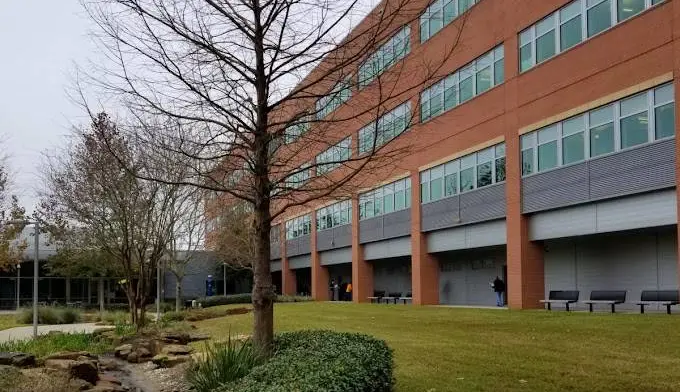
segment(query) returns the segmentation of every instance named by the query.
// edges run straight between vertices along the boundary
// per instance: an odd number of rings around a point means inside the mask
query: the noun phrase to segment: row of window
[[[287,221],[285,222],[286,228],[286,239],[292,239],[306,235],[311,234],[311,215],[307,214]]]
[[[329,148],[316,156],[316,161],[317,165],[316,170],[316,175],[321,175],[329,172],[340,166],[345,161],[349,160],[351,156],[351,137],[347,137]]]
[[[411,180],[409,177],[399,180],[359,195],[359,214],[361,220],[405,209],[410,208],[411,204]]]
[[[360,155],[374,150],[398,136],[410,126],[411,118],[411,104],[409,100],[408,102],[402,104],[379,118],[377,122],[374,121],[361,129],[358,134],[359,140],[358,150]]]
[[[307,181],[311,179],[312,175],[312,170],[309,163],[305,163],[298,168],[294,173],[288,176],[285,181],[285,184],[287,188],[297,189],[304,185]]]
[[[280,241],[280,225],[276,225],[271,227],[270,232],[270,243],[274,244],[278,244]]]
[[[307,132],[310,128],[309,120],[306,115],[298,122],[292,125],[287,127],[284,131],[284,143],[289,144],[294,142],[302,135]]]
[[[398,32],[393,36],[374,53],[359,67],[358,78],[359,88],[363,88],[369,84],[391,66],[406,56],[410,51],[410,26],[406,25]]]
[[[499,84],[504,81],[504,70],[503,66],[504,52],[502,44],[479,57],[440,81],[421,92],[421,121],[426,121],[465,102]]]
[[[319,231],[351,223],[352,207],[351,200],[345,200],[319,209],[316,213],[317,231]]]
[[[435,0],[424,12],[420,18],[420,39],[421,43],[426,41],[440,30],[466,11],[479,0]]]
[[[327,116],[351,97],[352,80],[351,76],[339,82],[335,86],[328,94],[318,99],[316,103],[316,118],[320,120]]]
[[[674,92],[672,84],[666,84],[590,111],[524,135],[521,139],[522,161],[522,174],[527,175],[578,162],[594,157],[673,136],[675,132]]]
[[[478,188],[505,181],[506,176],[505,143],[496,145],[451,161],[424,171],[420,173],[420,180],[421,204],[434,201]]]
[[[607,29],[663,1],[664,0],[575,0],[533,25],[521,32],[519,37],[520,71],[525,71],[538,64]]]

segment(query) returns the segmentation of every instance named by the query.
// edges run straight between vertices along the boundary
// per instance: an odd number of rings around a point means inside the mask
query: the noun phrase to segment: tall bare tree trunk
[[[99,277],[98,282],[98,292],[99,302],[100,312],[103,313],[105,309],[104,302],[104,279]]]
[[[181,310],[182,300],[182,277],[178,276],[176,276],[175,295],[175,311],[179,312]]]

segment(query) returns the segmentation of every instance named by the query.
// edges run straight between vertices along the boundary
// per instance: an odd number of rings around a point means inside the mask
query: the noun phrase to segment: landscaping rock
[[[114,371],[119,369],[119,364],[115,360],[107,358],[100,358],[98,362],[99,368],[104,371]]]
[[[20,370],[15,367],[8,365],[0,365],[0,381],[5,380],[11,380],[15,379],[21,375],[21,374]]]
[[[74,378],[69,381],[69,387],[73,389],[71,390],[78,391],[82,391],[87,390],[93,387],[93,384],[90,383],[84,380],[78,378]]]
[[[59,360],[60,359],[77,360],[81,357],[87,359],[97,359],[97,357],[85,351],[81,351],[77,352],[60,352],[46,356],[44,359],[47,360],[55,359]]]
[[[158,366],[166,368],[171,368],[179,364],[187,362],[193,359],[189,356],[184,355],[180,356],[174,355],[158,354],[152,358],[152,362]]]
[[[99,377],[99,381],[112,383],[115,384],[120,385],[122,384],[120,380],[113,376],[108,374],[100,374]]]
[[[116,347],[114,352],[116,357],[125,358],[132,352],[133,348],[134,347],[130,344],[123,344],[123,345]]]
[[[178,332],[174,333],[164,333],[161,337],[163,342],[171,344],[179,344],[184,345],[190,342],[190,335],[187,333]]]
[[[192,353],[193,352],[193,348],[189,346],[183,345],[168,345],[164,347],[163,346],[162,352],[163,354],[174,355],[188,355]]]
[[[139,361],[139,357],[137,353],[136,352],[132,352],[127,355],[126,360],[131,363],[138,363]]]
[[[201,341],[209,340],[211,337],[210,335],[206,334],[197,333],[193,333],[191,334],[190,335],[190,342]]]
[[[0,352],[0,365],[9,365],[19,367],[30,367],[35,366],[36,363],[35,356],[30,354],[15,352]]]
[[[94,387],[88,390],[92,392],[126,392],[129,390],[120,385],[105,381],[99,381]]]
[[[76,361],[70,366],[69,371],[70,375],[74,378],[78,378],[89,382],[93,384],[97,383],[98,377],[98,369],[96,363],[93,361]]]
[[[152,357],[152,354],[150,350],[144,347],[138,347],[135,351],[137,354],[139,358],[148,358]]]
[[[76,363],[76,361],[75,360],[65,359],[49,359],[45,361],[44,366],[49,369],[53,369],[60,370],[69,371],[72,364]]]

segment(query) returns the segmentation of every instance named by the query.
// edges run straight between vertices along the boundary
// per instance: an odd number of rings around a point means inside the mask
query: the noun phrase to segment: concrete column
[[[289,265],[288,258],[286,252],[286,238],[285,221],[283,224],[283,229],[280,234],[281,236],[282,249],[281,258],[282,287],[281,290],[282,294],[287,295],[295,295],[296,291],[296,276],[294,270],[289,269]]]
[[[65,300],[67,303],[70,302],[71,294],[71,284],[70,277],[66,277],[68,278],[65,278]]]
[[[417,305],[439,304],[439,269],[438,260],[428,252],[425,235],[421,231],[420,186],[419,171],[411,172],[411,266],[412,264],[411,272],[413,303]]]
[[[365,261],[363,257],[363,247],[359,242],[359,209],[358,198],[355,196],[352,200],[352,268],[353,302],[359,303],[368,302],[368,297],[373,296],[373,265],[369,262]]]
[[[329,292],[328,288],[329,280],[329,275],[328,268],[320,264],[319,252],[317,250],[317,232],[316,211],[313,210],[311,220],[312,233],[311,238],[311,259],[312,281],[312,296],[315,301],[325,301],[329,300]]]

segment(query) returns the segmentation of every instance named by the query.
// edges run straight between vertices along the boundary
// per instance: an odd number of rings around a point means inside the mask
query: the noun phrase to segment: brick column
[[[325,301],[329,300],[329,292],[328,288],[329,280],[329,275],[328,268],[320,264],[319,252],[317,250],[317,232],[316,211],[313,210],[311,220],[312,233],[311,238],[311,259],[312,281],[312,296],[315,301]]]
[[[355,195],[352,200],[352,270],[353,302],[368,302],[368,297],[373,295],[373,265],[369,262],[365,261],[363,257],[363,247],[359,242],[359,210],[358,199]]]
[[[411,174],[411,266],[413,303],[417,305],[430,305],[439,303],[439,269],[438,260],[428,252],[425,235],[421,231],[420,185],[419,172],[414,170]]]
[[[283,222],[282,225],[283,230],[280,230],[281,242],[281,262],[282,286],[281,290],[282,294],[287,295],[295,295],[296,291],[296,276],[294,271],[289,268],[289,264],[287,254],[287,242],[286,237],[285,222]]]

